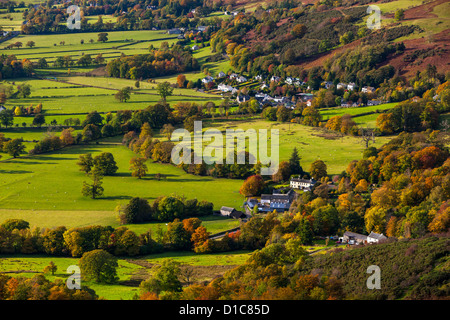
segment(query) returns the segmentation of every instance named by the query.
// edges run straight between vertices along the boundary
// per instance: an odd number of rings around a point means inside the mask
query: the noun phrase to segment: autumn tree
[[[145,176],[148,170],[148,169],[145,163],[147,159],[144,158],[134,157],[130,160],[130,168],[129,168],[132,172],[132,176],[137,178],[140,179]]]
[[[52,261],[50,261],[49,266],[48,264],[45,268],[44,266],[43,272],[46,273],[51,273],[53,276],[54,274],[57,270],[57,268],[56,264]]]
[[[318,180],[319,180],[323,177],[326,177],[327,175],[327,167],[323,160],[318,159],[312,163],[310,167],[310,171],[309,171],[313,179]]]
[[[264,189],[265,185],[264,179],[263,179],[261,175],[252,175],[245,180],[241,187],[239,191],[243,196],[247,197],[260,195]]]
[[[177,83],[179,88],[184,88],[185,86],[186,80],[186,76],[182,74],[181,74],[177,76]]]

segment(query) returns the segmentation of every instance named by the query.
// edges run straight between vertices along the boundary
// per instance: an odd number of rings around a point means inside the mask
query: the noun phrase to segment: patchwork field
[[[244,263],[248,258],[250,253],[246,251],[236,251],[231,253],[211,254],[207,254],[197,255],[191,252],[174,252],[147,256],[131,259],[119,258],[117,272],[119,279],[118,283],[106,285],[82,280],[81,284],[86,285],[95,290],[96,294],[109,300],[117,300],[121,299],[128,300],[132,299],[135,294],[139,295],[139,283],[153,273],[155,267],[159,266],[162,260],[166,258],[170,258],[180,263],[182,268],[191,268],[193,272],[191,279],[193,283],[211,280],[236,266]],[[79,259],[66,257],[28,256],[3,256],[0,260],[0,272],[8,272],[7,275],[30,277],[40,273],[52,261],[56,264],[57,270],[54,275],[50,274],[45,274],[46,278],[52,281],[59,279],[65,281],[69,275],[65,272],[69,266],[78,264]]]

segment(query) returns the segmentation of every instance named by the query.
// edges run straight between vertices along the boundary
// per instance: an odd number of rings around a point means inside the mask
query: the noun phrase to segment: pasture
[[[57,152],[5,160],[0,163],[0,208],[5,209],[48,210],[113,211],[118,204],[125,204],[133,197],[142,197],[151,201],[160,196],[174,194],[183,195],[187,198],[195,198],[212,202],[216,210],[224,205],[239,208],[243,202],[243,197],[238,193],[243,180],[224,179],[196,176],[186,173],[181,169],[169,164],[166,165],[147,161],[148,175],[142,179],[133,178],[129,169],[129,162],[131,158],[136,156],[132,151],[116,143],[103,143],[68,147]],[[76,163],[80,154],[90,153],[94,156],[102,152],[109,152],[113,154],[119,170],[114,176],[105,176],[103,182],[104,196],[94,200],[82,196],[81,191],[83,181],[89,181],[88,177],[80,171]],[[159,172],[164,178],[159,181],[154,177]]]
[[[279,129],[279,161],[288,160],[294,147],[296,147],[301,158],[301,164],[304,170],[309,171],[310,164],[319,158],[326,163],[328,174],[340,174],[347,166],[350,161],[360,159],[365,148],[360,137],[348,136],[342,136],[334,132],[319,128],[311,127],[293,123],[286,123],[274,122],[258,119],[241,121],[204,122],[203,129],[214,128],[224,132],[228,129],[243,129],[241,130],[254,129],[257,131],[260,129]],[[390,137],[377,137],[374,146],[379,147],[389,141]],[[270,142],[267,146],[270,147]]]
[[[211,280],[215,277],[236,266],[244,263],[248,258],[251,252],[243,251],[235,251],[235,252],[212,254],[196,254],[192,252],[170,252],[133,258],[119,258],[118,263],[117,274],[119,278],[118,282],[114,284],[100,284],[89,281],[82,280],[81,284],[86,285],[95,290],[97,295],[108,300],[131,300],[135,294],[139,295],[139,283],[147,278],[154,272],[154,268],[160,265],[162,259],[170,258],[180,263],[182,268],[190,267],[194,271],[190,281],[197,282]],[[3,256],[0,260],[0,272],[9,272],[8,275],[15,276],[31,277],[38,273],[42,273],[43,269],[52,261],[57,265],[57,272],[53,275],[49,274],[45,274],[46,278],[52,281],[59,279],[65,281],[69,275],[65,272],[69,266],[78,264],[79,259],[70,257],[56,257],[37,255],[16,255],[12,256]]]

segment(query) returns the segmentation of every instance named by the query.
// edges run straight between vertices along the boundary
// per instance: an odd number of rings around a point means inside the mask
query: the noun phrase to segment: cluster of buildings
[[[294,177],[290,178],[290,187],[288,191],[284,193],[279,190],[275,190],[270,194],[263,194],[258,198],[250,198],[244,202],[245,213],[230,207],[223,206],[220,210],[220,215],[231,218],[246,220],[251,217],[252,213],[257,212],[261,214],[273,212],[282,213],[289,211],[293,202],[297,196],[295,189],[310,192],[317,182],[313,179],[305,179]],[[354,232],[346,231],[342,237],[333,237],[334,239],[338,239],[340,244],[341,243],[352,245],[378,243],[388,238],[385,235],[373,232],[368,235],[359,234]]]
[[[264,89],[269,88],[261,75],[256,75],[253,80],[263,82],[259,87],[260,91],[256,93],[254,97],[261,105],[268,104],[273,106],[282,105],[293,110],[295,107],[295,103],[291,98],[283,96],[277,96],[273,97],[263,91]],[[290,77],[282,78],[274,75],[270,77],[269,81],[278,83],[278,82],[283,81],[287,84],[297,86],[307,86],[307,90],[311,89],[305,82],[298,78]],[[227,93],[235,94],[239,91],[237,88],[222,81],[217,87],[218,92]],[[311,106],[314,97],[312,93],[299,93],[295,95],[308,105],[306,106]],[[335,88],[350,91],[356,91],[358,87],[355,83],[338,83]],[[227,79],[234,80],[238,83],[244,83],[250,80],[245,77],[235,73],[230,74]],[[358,107],[363,104],[346,101],[342,101],[340,107]],[[247,95],[242,95],[238,94],[235,100],[239,103],[245,102],[251,98]],[[366,93],[375,93],[375,87],[365,86],[361,88],[361,92]],[[212,83],[215,79],[211,76],[207,76],[200,81],[205,84]],[[372,106],[382,104],[383,102],[379,100],[369,100],[367,103],[368,106]],[[329,89],[334,86],[334,82],[326,81],[321,84],[324,88]],[[217,79],[222,80],[228,76],[222,71],[218,74]]]

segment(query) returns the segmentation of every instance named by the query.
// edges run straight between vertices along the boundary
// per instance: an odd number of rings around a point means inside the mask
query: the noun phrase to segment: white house
[[[197,29],[198,31],[203,32],[207,29],[207,26],[198,26]]]
[[[287,77],[285,80],[286,83],[290,85],[292,85],[293,81],[294,81],[291,77]]]
[[[272,76],[270,80],[272,82],[278,82],[282,79],[280,77],[276,76]]]
[[[1,112],[7,109],[3,106],[0,106],[0,112]]]
[[[336,87],[336,89],[344,89],[344,91],[347,87],[347,84],[343,83],[338,83]]]
[[[198,50],[200,48],[196,45],[194,45],[191,49],[194,51]]]
[[[218,78],[222,78],[226,76],[226,74],[222,71],[218,73]]]
[[[295,178],[291,178],[290,183],[290,187],[294,189],[298,189],[308,191],[310,191],[312,187],[316,184],[316,181],[313,179],[307,179]]]
[[[243,76],[240,76],[236,78],[237,82],[242,83],[247,81],[247,78]]]
[[[312,104],[312,99],[308,99],[306,102],[306,104],[309,108]]]
[[[260,81],[262,80],[262,76],[260,75],[256,75],[254,78],[255,80]]]
[[[210,76],[207,76],[201,80],[202,82],[202,83],[206,84],[211,82],[215,79],[214,78]]]
[[[361,92],[366,93],[371,93],[375,91],[375,88],[373,87],[368,86],[364,86],[361,90]]]
[[[227,85],[223,83],[222,83],[218,85],[217,89],[223,92],[229,92],[235,90],[236,90],[236,89],[229,85]]]
[[[357,87],[355,83],[350,83],[347,85],[347,89],[350,90],[356,90]]]
[[[387,239],[387,237],[382,234],[378,234],[378,233],[371,232],[367,237],[367,242],[370,243],[378,243],[379,241]]]
[[[231,73],[233,74],[230,74],[229,78],[232,79],[238,78],[239,76],[239,75],[235,73]]]

